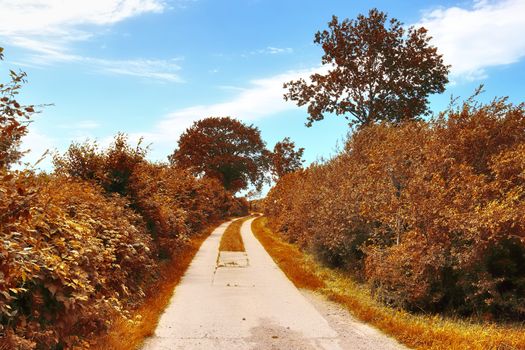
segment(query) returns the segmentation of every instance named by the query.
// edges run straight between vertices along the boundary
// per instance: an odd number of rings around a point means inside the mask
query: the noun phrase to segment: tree
[[[414,119],[421,115],[428,114],[428,96],[433,93],[440,93],[444,91],[450,66],[444,65],[442,55],[437,53],[437,49],[429,44],[430,39],[425,28],[414,28],[404,29],[401,22],[393,18],[386,28],[387,15],[376,9],[371,9],[368,17],[360,15],[354,20],[344,19],[341,23],[335,15],[328,24],[329,29],[316,33],[314,42],[321,45],[324,51],[322,63],[331,67],[326,74],[317,73],[310,76],[311,83],[301,79],[283,84],[289,90],[284,96],[285,100],[295,101],[298,106],[308,105],[308,127],[314,122],[324,119],[325,112],[343,116],[348,120],[352,119],[350,124],[365,125],[378,121],[385,121],[397,123],[407,119]]]
[[[276,143],[272,155],[272,172],[276,181],[284,175],[295,171],[301,168],[304,161],[302,159],[304,148],[300,148],[295,151],[295,143],[290,140],[290,138],[286,137],[281,141]]]
[[[26,73],[22,72],[17,72],[10,70],[10,81],[7,83],[0,83],[0,168],[8,168],[14,163],[18,161],[23,154],[19,149],[21,138],[27,134],[27,127],[30,122],[30,117],[35,111],[33,105],[22,105],[16,100],[16,96],[18,95],[23,83],[25,83]],[[3,60],[3,48],[0,47],[0,60]]]
[[[220,180],[224,187],[233,193],[246,188],[251,184],[260,189],[266,179],[266,173],[269,167],[269,154],[261,138],[259,129],[252,125],[248,126],[235,119],[228,117],[210,117],[205,119],[197,121],[182,134],[178,142],[178,147],[169,158],[172,164],[180,167],[190,169],[195,176],[204,176]]]

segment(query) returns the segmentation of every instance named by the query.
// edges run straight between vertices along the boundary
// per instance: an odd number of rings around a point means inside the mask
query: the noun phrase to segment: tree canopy
[[[251,185],[260,190],[266,179],[266,174],[269,169],[269,153],[265,147],[265,143],[261,138],[259,129],[251,125],[246,125],[235,119],[228,117],[210,117],[196,122],[182,134],[178,142],[178,147],[169,158],[173,165],[189,169],[195,176],[204,176],[218,179],[228,191],[235,193]]]
[[[307,105],[309,114],[307,126],[311,126],[313,122],[324,119],[326,112],[344,116],[353,125],[367,125],[377,121],[386,121],[396,123],[406,119],[414,119],[421,115],[428,114],[428,96],[433,93],[440,93],[444,91],[448,78],[449,67],[443,63],[442,55],[438,54],[436,47],[430,45],[430,39],[425,28],[404,28],[402,23],[393,18],[387,22],[387,14],[376,9],[371,9],[368,16],[360,15],[355,20],[346,19],[341,22],[335,15],[328,24],[328,30],[316,32],[314,42],[323,48],[322,64],[329,67],[326,74],[317,73],[310,76],[311,82],[301,79],[283,84],[288,91],[284,96],[286,100],[294,101],[300,106]]]
[[[304,161],[302,157],[304,150],[304,148],[295,149],[295,144],[288,136],[281,141],[276,143],[272,155],[272,171],[273,175],[276,180],[280,178],[286,174],[293,172],[301,168]]]

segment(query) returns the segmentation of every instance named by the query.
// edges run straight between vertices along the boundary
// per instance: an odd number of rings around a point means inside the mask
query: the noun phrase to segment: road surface
[[[159,321],[155,334],[145,342],[143,350],[202,349],[335,349],[404,349],[396,341],[382,334],[375,329],[357,321],[338,305],[326,301],[322,297],[306,291],[301,292],[289,281],[251,232],[251,218],[242,225],[241,233],[247,253],[230,253],[219,256],[218,249],[221,236],[229,223],[220,225],[202,245],[181,282],[177,287],[170,303]]]

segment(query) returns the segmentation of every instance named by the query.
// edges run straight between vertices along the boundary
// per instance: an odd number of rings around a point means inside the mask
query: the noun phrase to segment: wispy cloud
[[[108,60],[89,58],[84,61],[97,67],[102,71],[114,74],[140,77],[159,81],[172,82],[183,82],[183,79],[179,76],[178,72],[181,68],[178,63],[180,59],[163,60],[153,59],[120,60]]]
[[[92,37],[95,31],[105,27],[135,16],[150,12],[158,13],[164,11],[166,5],[164,0],[79,0],[75,1],[53,0],[0,0],[0,36],[6,43],[34,51],[44,56],[48,55],[56,59],[67,59],[69,49],[72,43],[86,40]]]
[[[68,124],[61,124],[56,127],[63,129],[86,130],[89,130],[96,129],[100,127],[100,123],[97,122],[93,120],[83,120]]]
[[[166,60],[160,59],[130,59],[122,60],[106,59],[63,53],[51,44],[40,44],[36,43],[33,48],[34,53],[29,56],[29,60],[18,62],[22,65],[42,66],[51,65],[57,63],[81,63],[88,69],[108,74],[123,75],[139,77],[157,81],[182,83],[183,81],[179,74],[181,67],[179,63],[183,58],[174,58]]]
[[[288,47],[284,48],[275,47],[271,46],[265,47],[267,48],[257,50],[250,52],[253,54],[269,54],[273,55],[280,54],[288,54],[293,53],[293,49]]]
[[[67,62],[72,63],[80,63],[92,70],[112,74],[133,76],[168,82],[183,82],[178,73],[180,71],[179,58],[165,60],[159,59],[135,59],[115,60],[93,57],[82,56],[74,53],[73,44],[92,38],[97,29],[119,22],[131,17],[150,12],[155,13],[164,11],[167,6],[165,0],[101,0],[79,1],[47,0],[20,0],[16,1],[0,0],[0,38],[10,45],[25,48],[28,52],[25,60],[18,60],[23,65],[41,66]]]
[[[73,41],[72,29],[75,32],[82,32],[81,26],[94,25],[110,25],[131,17],[150,12],[161,12],[166,8],[165,0],[79,0],[75,1],[53,0],[0,0],[0,36],[54,36],[62,38],[67,37]]]
[[[525,0],[476,0],[469,8],[457,7],[441,8],[426,12],[416,26],[424,26],[433,37],[433,42],[444,56],[445,61],[452,65],[452,72],[453,78],[465,78],[469,80],[474,80],[486,77],[486,68],[514,63],[525,57],[525,41],[522,36],[525,31]]]
[[[267,46],[267,47],[259,49],[248,51],[246,51],[240,54],[240,57],[246,58],[258,55],[275,55],[290,54],[294,52],[293,48],[287,47],[283,48],[271,46]],[[235,56],[237,55],[221,54],[215,54],[216,57],[228,57]]]
[[[153,143],[153,150],[159,150],[158,154],[166,155],[166,147],[172,147],[182,132],[195,121],[212,116],[230,116],[247,122],[251,122],[289,110],[298,108],[294,103],[284,101],[283,96],[284,92],[283,83],[300,78],[307,78],[315,72],[324,73],[328,67],[318,67],[309,69],[289,71],[262,79],[251,80],[246,88],[223,86],[233,91],[233,96],[229,99],[219,103],[195,105],[180,109],[167,114],[157,123],[151,131],[130,136],[137,138],[142,135],[147,143]]]

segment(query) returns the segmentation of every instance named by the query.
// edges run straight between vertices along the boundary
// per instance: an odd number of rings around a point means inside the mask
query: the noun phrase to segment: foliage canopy
[[[302,168],[302,163],[305,161],[301,159],[305,148],[298,148],[296,151],[295,144],[288,136],[282,140],[276,143],[272,155],[272,171],[273,175],[276,180],[280,178],[286,174],[296,171]]]
[[[251,184],[260,189],[266,179],[266,173],[269,169],[269,153],[265,147],[265,143],[261,138],[259,129],[251,125],[246,125],[235,119],[228,117],[210,117],[196,122],[182,134],[178,142],[178,147],[170,157],[172,164],[190,170],[195,176],[204,176],[217,179],[223,184],[225,188],[233,193],[246,188]]]
[[[35,111],[33,105],[23,105],[18,102],[16,98],[25,82],[26,73],[10,70],[10,80],[6,83],[0,83],[0,167],[9,167],[14,163],[18,161],[23,154],[19,149],[21,139],[27,132],[27,127],[30,122],[30,118]],[[3,48],[0,46],[0,60],[3,60]]]
[[[315,121],[323,120],[326,113],[334,113],[351,120],[350,124],[367,125],[377,121],[386,121],[397,123],[403,120],[409,120],[428,113],[428,94],[444,92],[449,66],[444,65],[442,56],[437,53],[437,49],[430,45],[426,29],[412,27],[405,31],[401,22],[393,18],[387,24],[387,14],[373,8],[367,17],[359,15],[356,20],[344,20],[340,22],[335,15],[328,24],[328,29],[316,33],[314,42],[323,48],[322,64],[330,68],[325,74],[317,73],[310,76],[311,83],[302,79],[288,82],[283,86],[289,90],[284,96],[286,100],[295,101],[299,106],[308,105],[308,127]]]

